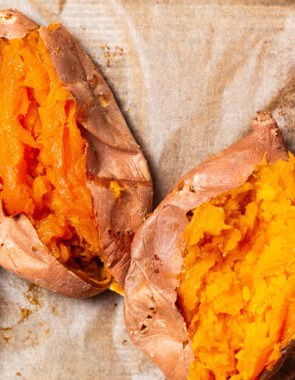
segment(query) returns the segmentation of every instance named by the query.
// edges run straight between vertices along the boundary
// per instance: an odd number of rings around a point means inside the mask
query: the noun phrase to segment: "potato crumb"
[[[124,191],[124,188],[119,185],[118,182],[114,181],[111,181],[110,184],[110,189],[112,189],[116,198],[119,198],[121,194],[122,191]]]

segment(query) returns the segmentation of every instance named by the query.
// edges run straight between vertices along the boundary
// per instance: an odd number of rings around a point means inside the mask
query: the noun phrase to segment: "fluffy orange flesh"
[[[256,379],[263,370],[270,367],[280,356],[280,350],[295,338],[295,172],[295,159],[291,155],[288,162],[280,161],[273,165],[260,164],[244,185],[237,189],[221,195],[196,208],[185,232],[186,249],[183,270],[178,291],[178,303],[187,324],[196,360],[191,365],[189,379],[245,380]]]
[[[58,260],[81,275],[104,287],[109,283],[111,278],[99,259],[100,241],[90,192],[86,185],[87,177],[85,142],[78,127],[76,119],[76,104],[73,97],[60,82],[51,62],[49,54],[36,30],[23,39],[0,40],[0,140],[1,144],[0,155],[0,198],[6,215],[13,216],[22,213],[27,216],[35,228],[41,241]]]

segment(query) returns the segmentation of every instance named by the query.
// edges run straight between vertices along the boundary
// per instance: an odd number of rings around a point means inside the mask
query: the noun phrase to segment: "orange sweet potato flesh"
[[[249,188],[254,186],[255,168],[263,162],[267,162],[259,170],[267,172],[260,196],[264,198],[273,196],[273,212],[280,212],[283,208],[285,197],[294,197],[294,179],[286,178],[289,174],[294,178],[294,158],[285,163],[289,158],[280,132],[271,114],[259,113],[253,123],[253,131],[250,135],[218,154],[210,158],[185,176],[137,232],[132,244],[132,260],[125,284],[125,320],[127,329],[133,342],[160,367],[168,379],[256,379],[260,376],[266,379],[290,379],[294,374],[294,332],[294,255],[291,249],[293,236],[287,244],[286,251],[277,245],[276,240],[268,233],[273,245],[267,250],[267,244],[262,240],[265,232],[276,229],[270,223],[262,230],[262,225],[255,229],[256,209],[258,203],[254,201],[255,190]],[[260,264],[261,277],[253,261],[248,265],[244,258],[252,246],[257,260],[260,250],[266,249]],[[275,272],[273,283],[263,290],[255,289],[255,281],[263,283],[266,270]],[[272,177],[275,186],[277,178],[281,178],[280,183],[285,189],[274,195],[267,185]],[[290,230],[285,231],[283,217],[279,218],[280,234],[291,235]],[[274,306],[269,310],[263,309],[265,300]],[[293,215],[293,203],[289,201],[288,215]],[[252,201],[247,216],[241,214]],[[238,251],[237,246],[244,249],[242,253]],[[277,162],[277,169],[271,166]]]
[[[1,125],[0,138],[3,148],[0,152],[0,177],[2,184],[0,198],[6,215],[13,216],[23,213],[27,216],[35,228],[40,239],[54,257],[71,269],[87,271],[91,279],[101,285],[108,286],[111,281],[111,275],[104,270],[99,259],[100,241],[90,190],[87,186],[86,151],[86,144],[77,125],[75,100],[58,79],[45,46],[37,31],[32,31],[24,39],[0,40],[1,61],[0,72],[1,91],[0,96],[1,107],[0,120]]]
[[[1,214],[0,219],[0,264],[22,276],[51,290],[73,297],[82,297],[94,295],[109,287],[118,290],[123,285],[130,258],[130,244],[134,233],[151,207],[152,193],[151,181],[145,159],[134,141],[111,93],[99,72],[78,44],[62,26],[54,25],[46,29],[36,24],[17,11],[0,11],[0,100],[1,104],[0,117],[0,185]]]
[[[187,326],[191,338],[195,359],[191,366],[189,379],[203,378],[208,380],[213,376],[216,380],[226,379],[255,379],[267,368],[272,367],[280,357],[282,349],[295,337],[295,256],[294,252],[295,208],[295,158],[291,155],[288,161],[279,160],[273,165],[259,164],[245,184],[236,189],[213,198],[195,209],[191,220],[184,233],[186,248],[183,269],[178,290],[178,304]]]

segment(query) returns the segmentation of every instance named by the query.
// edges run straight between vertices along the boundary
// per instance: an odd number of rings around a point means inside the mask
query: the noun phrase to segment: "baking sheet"
[[[224,148],[249,132],[251,119],[257,110],[272,110],[287,140],[290,149],[295,149],[295,1],[267,1],[119,0],[62,0],[26,0],[12,1],[0,0],[0,8],[17,8],[41,23],[62,22],[80,41],[100,68],[114,92],[131,129],[147,155],[154,177],[157,204],[185,172],[212,154]],[[90,300],[75,300],[67,299],[31,285],[0,268],[0,379],[56,380],[65,379],[118,379],[123,380],[164,379],[163,375],[140,353],[131,344],[123,326],[123,301],[120,296],[107,292]]]

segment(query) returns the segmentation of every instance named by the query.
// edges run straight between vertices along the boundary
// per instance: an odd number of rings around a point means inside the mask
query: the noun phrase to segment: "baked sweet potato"
[[[34,283],[70,297],[88,297],[99,293],[108,288],[119,289],[123,284],[130,260],[130,244],[135,232],[150,210],[152,202],[152,185],[147,163],[141,150],[132,137],[111,91],[99,71],[78,43],[63,26],[57,24],[41,27],[18,11],[6,10],[0,12],[0,197],[0,265]]]
[[[295,219],[295,158],[286,151],[282,136],[272,116],[267,113],[259,113],[253,123],[253,131],[249,136],[209,159],[186,175],[138,230],[132,243],[130,268],[125,280],[125,322],[132,341],[161,368],[168,379],[219,379],[245,380],[256,379],[295,379],[295,266],[294,241]]]

